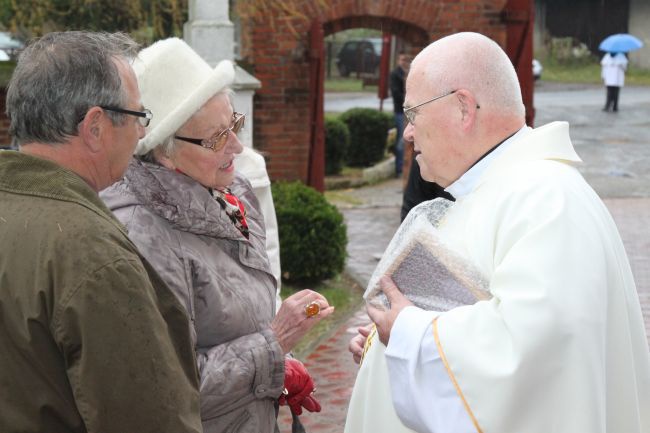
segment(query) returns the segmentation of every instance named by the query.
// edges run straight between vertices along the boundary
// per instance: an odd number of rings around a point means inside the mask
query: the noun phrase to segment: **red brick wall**
[[[8,146],[10,143],[10,139],[8,133],[9,125],[9,121],[5,113],[5,103],[6,89],[1,87],[0,88],[0,146]]]
[[[308,29],[313,19],[321,20],[326,35],[350,28],[365,27],[385,30],[397,35],[409,42],[415,52],[426,46],[429,42],[449,34],[461,31],[476,31],[485,34],[505,46],[506,28],[501,19],[501,12],[507,0],[326,0],[330,7],[321,9],[318,1],[304,0],[300,10],[308,19],[291,21],[297,33],[292,33],[283,21],[277,20],[274,28],[263,18],[243,23],[243,30],[249,37],[244,41],[243,52],[247,60],[253,67],[253,73],[262,83],[262,88],[257,91],[254,102],[255,116],[254,142],[256,147],[270,154],[269,173],[272,179],[306,180],[308,171],[310,118],[308,105],[309,97],[309,46]]]

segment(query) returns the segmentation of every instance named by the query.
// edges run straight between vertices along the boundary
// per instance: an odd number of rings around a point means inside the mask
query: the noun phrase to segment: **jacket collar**
[[[126,189],[135,197],[136,201],[129,204],[140,204],[145,206],[179,230],[207,236],[233,239],[238,240],[246,240],[230,221],[225,212],[212,196],[208,190],[189,176],[173,171],[159,165],[140,161],[134,157],[129,165],[123,181],[115,185],[114,192]],[[107,198],[109,202],[112,193],[108,193]]]
[[[126,236],[126,232],[124,228],[100,199],[95,191],[77,174],[51,161],[16,151],[0,151],[0,190],[21,194],[76,203],[109,220],[114,225]]]

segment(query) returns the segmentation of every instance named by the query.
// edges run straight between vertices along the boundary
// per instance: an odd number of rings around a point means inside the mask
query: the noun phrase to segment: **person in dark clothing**
[[[430,200],[441,197],[454,201],[454,198],[439,185],[433,182],[429,182],[423,179],[420,173],[420,168],[414,155],[411,166],[406,187],[404,188],[402,205],[401,210],[401,221],[404,221],[410,210],[417,205],[424,201]]]
[[[393,101],[394,118],[397,131],[395,149],[395,169],[396,177],[400,177],[402,172],[404,149],[403,133],[404,131],[404,117],[403,110],[406,74],[407,75],[411,59],[405,52],[398,53],[398,65],[390,74],[390,88]]]

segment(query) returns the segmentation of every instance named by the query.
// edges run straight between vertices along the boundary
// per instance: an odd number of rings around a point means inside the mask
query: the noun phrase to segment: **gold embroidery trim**
[[[363,351],[360,359],[359,366],[360,368],[362,364],[366,354],[370,348],[372,344],[372,340],[374,336],[377,332],[377,329],[375,324],[373,324],[371,331],[365,341]]]
[[[478,432],[479,433],[483,433],[482,429],[481,429],[462,392],[450,368],[442,347],[441,343],[439,339],[437,324],[438,317],[434,318],[432,325],[434,337],[439,354],[442,361],[455,388],[458,394],[462,401],[464,406],[474,425]]]

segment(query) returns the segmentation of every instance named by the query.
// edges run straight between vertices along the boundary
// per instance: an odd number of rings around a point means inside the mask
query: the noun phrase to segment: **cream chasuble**
[[[650,431],[650,358],[637,293],[622,242],[606,207],[571,164],[579,160],[570,143],[567,123],[556,122],[534,130],[515,142],[492,162],[470,193],[456,201],[440,228],[449,242],[487,276],[492,299],[441,313],[432,323],[419,324],[407,317],[419,313],[417,308],[404,309],[395,325],[409,323],[409,332],[416,335],[433,334],[433,343],[420,338],[421,347],[411,351],[405,346],[391,355],[392,337],[386,355],[392,396],[399,414],[410,425],[424,426],[422,431],[433,431],[426,410],[416,411],[406,405],[405,395],[436,373],[424,367],[422,353],[438,352],[477,432],[494,433],[520,432],[531,433],[621,432],[640,433]],[[410,399],[435,404],[434,393],[420,388]],[[388,395],[363,395],[369,404]],[[364,415],[353,411],[352,401],[348,420]],[[377,432],[400,431],[377,428]],[[381,381],[381,371],[376,371],[376,379]]]

